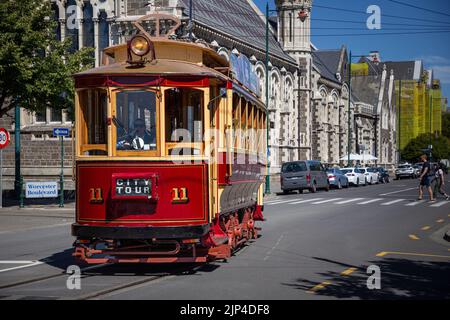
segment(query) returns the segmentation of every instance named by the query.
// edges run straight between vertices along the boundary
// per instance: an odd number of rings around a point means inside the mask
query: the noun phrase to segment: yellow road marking
[[[426,257],[445,258],[450,259],[450,256],[442,255],[428,254],[414,253],[396,252],[391,252],[385,251],[387,252],[381,252],[376,255],[378,257],[384,257],[388,255],[394,255],[415,256]],[[449,250],[450,252],[450,249],[448,249]]]
[[[357,268],[350,268],[346,270],[341,273],[341,276],[347,276],[351,274],[356,271],[357,271]]]
[[[435,221],[438,223],[443,223],[444,221],[444,219],[440,219],[440,220]]]
[[[378,257],[383,257],[389,254],[389,252],[381,252],[376,255]]]
[[[327,281],[325,281],[308,290],[309,293],[315,293],[317,291],[322,289],[331,284],[331,282]]]
[[[421,230],[426,231],[430,229],[432,227],[428,226],[424,226]]]
[[[408,236],[410,237],[409,238],[412,240],[420,240],[420,238],[413,234],[412,234]]]

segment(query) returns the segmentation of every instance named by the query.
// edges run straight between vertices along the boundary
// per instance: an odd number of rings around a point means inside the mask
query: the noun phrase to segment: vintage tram
[[[75,75],[76,94],[75,101],[75,159],[74,176],[76,180],[76,221],[72,226],[72,235],[76,237],[74,257],[86,263],[200,263],[227,258],[246,241],[257,237],[256,221],[263,221],[263,184],[266,171],[266,107],[245,82],[253,79],[243,72],[243,82],[237,80],[228,60],[204,44],[169,39],[170,31],[165,35],[147,33],[137,21],[139,31],[128,43],[104,49],[102,66]],[[159,33],[160,15],[143,17],[153,21]]]

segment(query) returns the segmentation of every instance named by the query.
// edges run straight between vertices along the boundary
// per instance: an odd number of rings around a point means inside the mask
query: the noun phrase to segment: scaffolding
[[[442,95],[440,86],[438,81],[434,81],[430,89],[424,82],[412,80],[396,80],[396,94],[398,114],[398,141],[400,150],[404,149],[410,141],[422,134],[441,134],[442,130]]]
[[[352,76],[368,76],[369,74],[369,65],[366,63],[353,63],[351,64]]]

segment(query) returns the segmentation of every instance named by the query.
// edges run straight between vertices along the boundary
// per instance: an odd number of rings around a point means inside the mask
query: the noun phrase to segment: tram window
[[[166,134],[166,142],[173,143],[202,143],[204,130],[203,123],[203,92],[198,90],[173,88],[165,91]]]
[[[117,93],[116,99],[116,116],[114,120],[117,130],[117,151],[157,151],[157,122],[156,93],[149,91],[124,91]]]
[[[240,131],[240,107],[241,99],[235,93],[233,96],[233,133],[234,137],[233,146],[235,148],[239,148],[240,143],[239,142],[240,136],[239,138],[238,134]]]
[[[79,93],[79,101],[81,114],[80,125],[80,147],[81,145],[80,155],[91,156],[104,156],[108,155],[107,150],[107,94],[105,90],[94,89],[92,90],[84,90]]]
[[[240,148],[245,149],[247,149],[247,133],[248,135],[247,126],[247,110],[248,110],[247,106],[247,102],[243,99],[241,99],[241,135],[240,139],[241,143],[240,144]]]

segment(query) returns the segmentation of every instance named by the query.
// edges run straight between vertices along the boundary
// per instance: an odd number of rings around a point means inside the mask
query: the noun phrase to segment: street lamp
[[[265,194],[267,195],[271,193],[270,186],[270,151],[269,142],[270,136],[269,107],[269,16],[270,12],[276,12],[276,10],[269,10],[269,5],[270,4],[266,3],[266,33],[265,42],[266,46],[265,67],[265,71],[266,75],[265,80],[265,90],[266,112],[266,129],[267,133],[266,135],[267,157],[267,171],[265,187]]]

